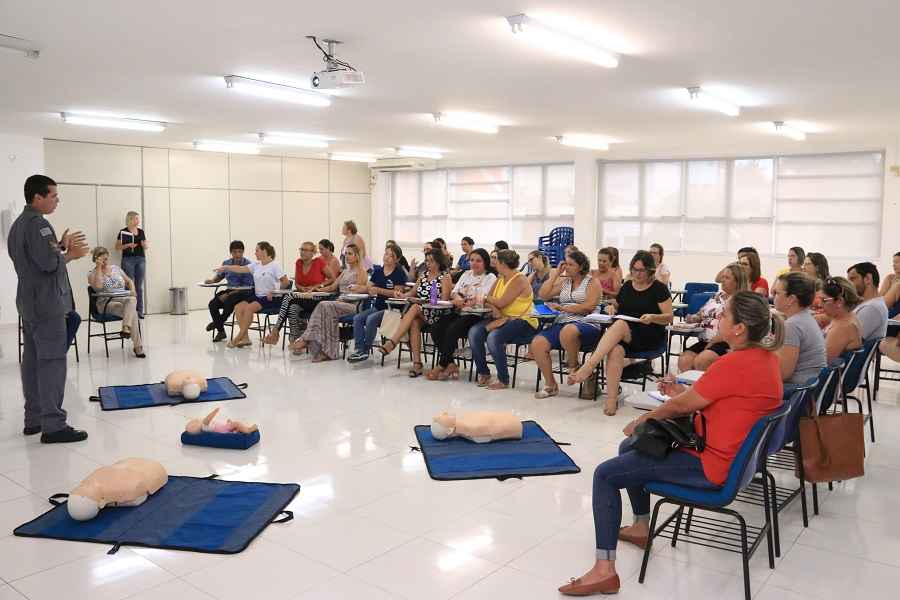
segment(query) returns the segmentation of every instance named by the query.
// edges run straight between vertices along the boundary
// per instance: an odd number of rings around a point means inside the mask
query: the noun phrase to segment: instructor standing
[[[146,269],[145,251],[148,247],[144,230],[139,227],[140,217],[136,211],[129,211],[126,215],[126,226],[117,233],[116,249],[122,252],[122,269],[134,282],[137,300],[137,314],[140,319],[144,319],[144,284]]]
[[[25,398],[24,435],[42,433],[41,443],[59,443],[83,441],[89,436],[86,432],[73,429],[66,421],[67,412],[62,409],[66,376],[67,333],[65,315],[73,309],[66,263],[83,257],[90,251],[81,231],[65,231],[59,241],[52,226],[44,217],[55,211],[59,201],[56,182],[44,175],[32,175],[24,184],[25,208],[13,224],[9,234],[8,249],[18,277],[16,304],[23,321],[24,352],[21,368],[22,387]]]

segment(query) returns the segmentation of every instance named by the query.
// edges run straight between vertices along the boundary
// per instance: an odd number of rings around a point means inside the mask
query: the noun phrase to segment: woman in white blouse
[[[649,251],[656,262],[656,279],[668,287],[670,287],[671,275],[669,268],[663,261],[664,257],[664,250],[660,243],[654,243],[650,245]]]
[[[468,337],[469,329],[483,318],[483,314],[464,311],[475,307],[482,308],[484,301],[497,279],[490,267],[491,263],[490,255],[482,248],[477,248],[469,254],[469,270],[465,271],[453,288],[450,299],[456,309],[463,311],[440,319],[431,326],[430,332],[438,351],[438,365],[425,375],[430,380],[445,380],[451,378],[458,378],[459,370],[453,359],[458,346],[458,340]]]
[[[143,351],[137,311],[137,300],[134,281],[118,266],[109,264],[109,252],[105,247],[99,246],[92,250],[92,257],[95,267],[87,275],[88,282],[94,292],[113,294],[109,296],[99,296],[96,301],[97,310],[101,313],[122,317],[122,336],[132,340],[135,357],[142,358],[147,357]]]

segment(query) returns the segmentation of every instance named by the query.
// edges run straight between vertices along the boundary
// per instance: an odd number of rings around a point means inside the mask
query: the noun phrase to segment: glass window
[[[805,177],[801,178],[779,178],[777,191],[779,200],[784,199],[826,199],[843,200],[880,198],[882,185],[881,177],[832,177],[826,178]]]
[[[661,217],[680,216],[682,212],[681,208],[682,176],[682,162],[652,162],[646,164],[644,170],[644,190],[645,200],[644,217]]]
[[[546,215],[574,215],[575,204],[574,199],[574,168],[570,165],[551,165],[546,168]]]
[[[456,184],[471,184],[501,182],[508,183],[510,179],[510,167],[485,167],[483,168],[471,168],[453,169],[449,171],[449,182],[451,185]]]
[[[519,220],[513,219],[511,223],[508,242],[513,245],[529,247],[536,247],[538,238],[550,231],[545,226],[541,219]]]
[[[632,221],[606,221],[603,226],[603,246],[612,246],[617,247],[620,251],[624,249],[633,250],[639,248],[641,226],[640,222]]]
[[[513,174],[513,182],[512,213],[514,217],[537,216],[542,215],[543,175],[543,168],[539,166],[514,167]]]
[[[744,159],[733,161],[733,183],[731,209],[731,218],[763,218],[772,217],[774,160],[770,159]]]
[[[879,152],[869,152],[867,153],[854,153],[827,155],[783,157],[779,158],[778,163],[780,176],[826,176],[834,174],[847,175],[872,175],[881,176],[883,169],[883,155]]]
[[[604,166],[603,189],[603,215],[607,217],[635,217],[639,215],[640,165],[635,163],[609,163]]]
[[[682,243],[681,228],[681,223],[668,221],[660,222],[646,221],[642,223],[641,248],[649,250],[649,246],[654,243],[661,244],[666,252],[675,252],[680,250]]]
[[[408,173],[398,173],[394,174],[393,183],[393,195],[392,199],[394,208],[394,214],[398,216],[409,216],[418,215],[419,209],[418,203],[419,185],[419,178],[418,173],[412,172]]]
[[[421,173],[421,186],[422,216],[437,215],[447,215],[447,171],[443,170],[437,171],[425,171]]]
[[[727,161],[688,161],[687,168],[686,213],[687,218],[710,218],[725,217],[727,212],[727,199],[726,195],[727,179]]]

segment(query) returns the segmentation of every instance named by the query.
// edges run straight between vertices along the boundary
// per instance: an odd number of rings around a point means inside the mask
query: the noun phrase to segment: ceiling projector
[[[325,70],[313,72],[310,80],[312,87],[316,89],[336,89],[365,84],[365,75],[347,62],[337,58],[335,54],[335,47],[343,42],[330,39],[320,40],[326,44],[327,48],[323,48],[316,36],[308,36],[322,53],[325,64]]]

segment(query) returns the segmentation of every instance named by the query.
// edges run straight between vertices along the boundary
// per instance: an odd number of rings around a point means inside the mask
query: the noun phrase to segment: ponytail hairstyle
[[[848,311],[853,310],[861,301],[854,286],[845,277],[831,277],[824,280],[822,290],[825,295],[835,300],[842,299]]]
[[[760,348],[770,351],[775,351],[782,347],[784,340],[784,320],[779,314],[771,312],[767,300],[760,295],[750,291],[739,291],[729,299],[727,306],[734,324],[744,324],[748,333],[747,347]]]
[[[602,249],[608,253],[612,260],[611,268],[616,269],[620,268],[619,252],[617,248],[612,246],[607,247]]]
[[[804,273],[796,272],[789,272],[779,276],[777,280],[783,283],[786,296],[796,296],[800,308],[807,308],[811,306],[815,298],[816,288],[816,280]]]

